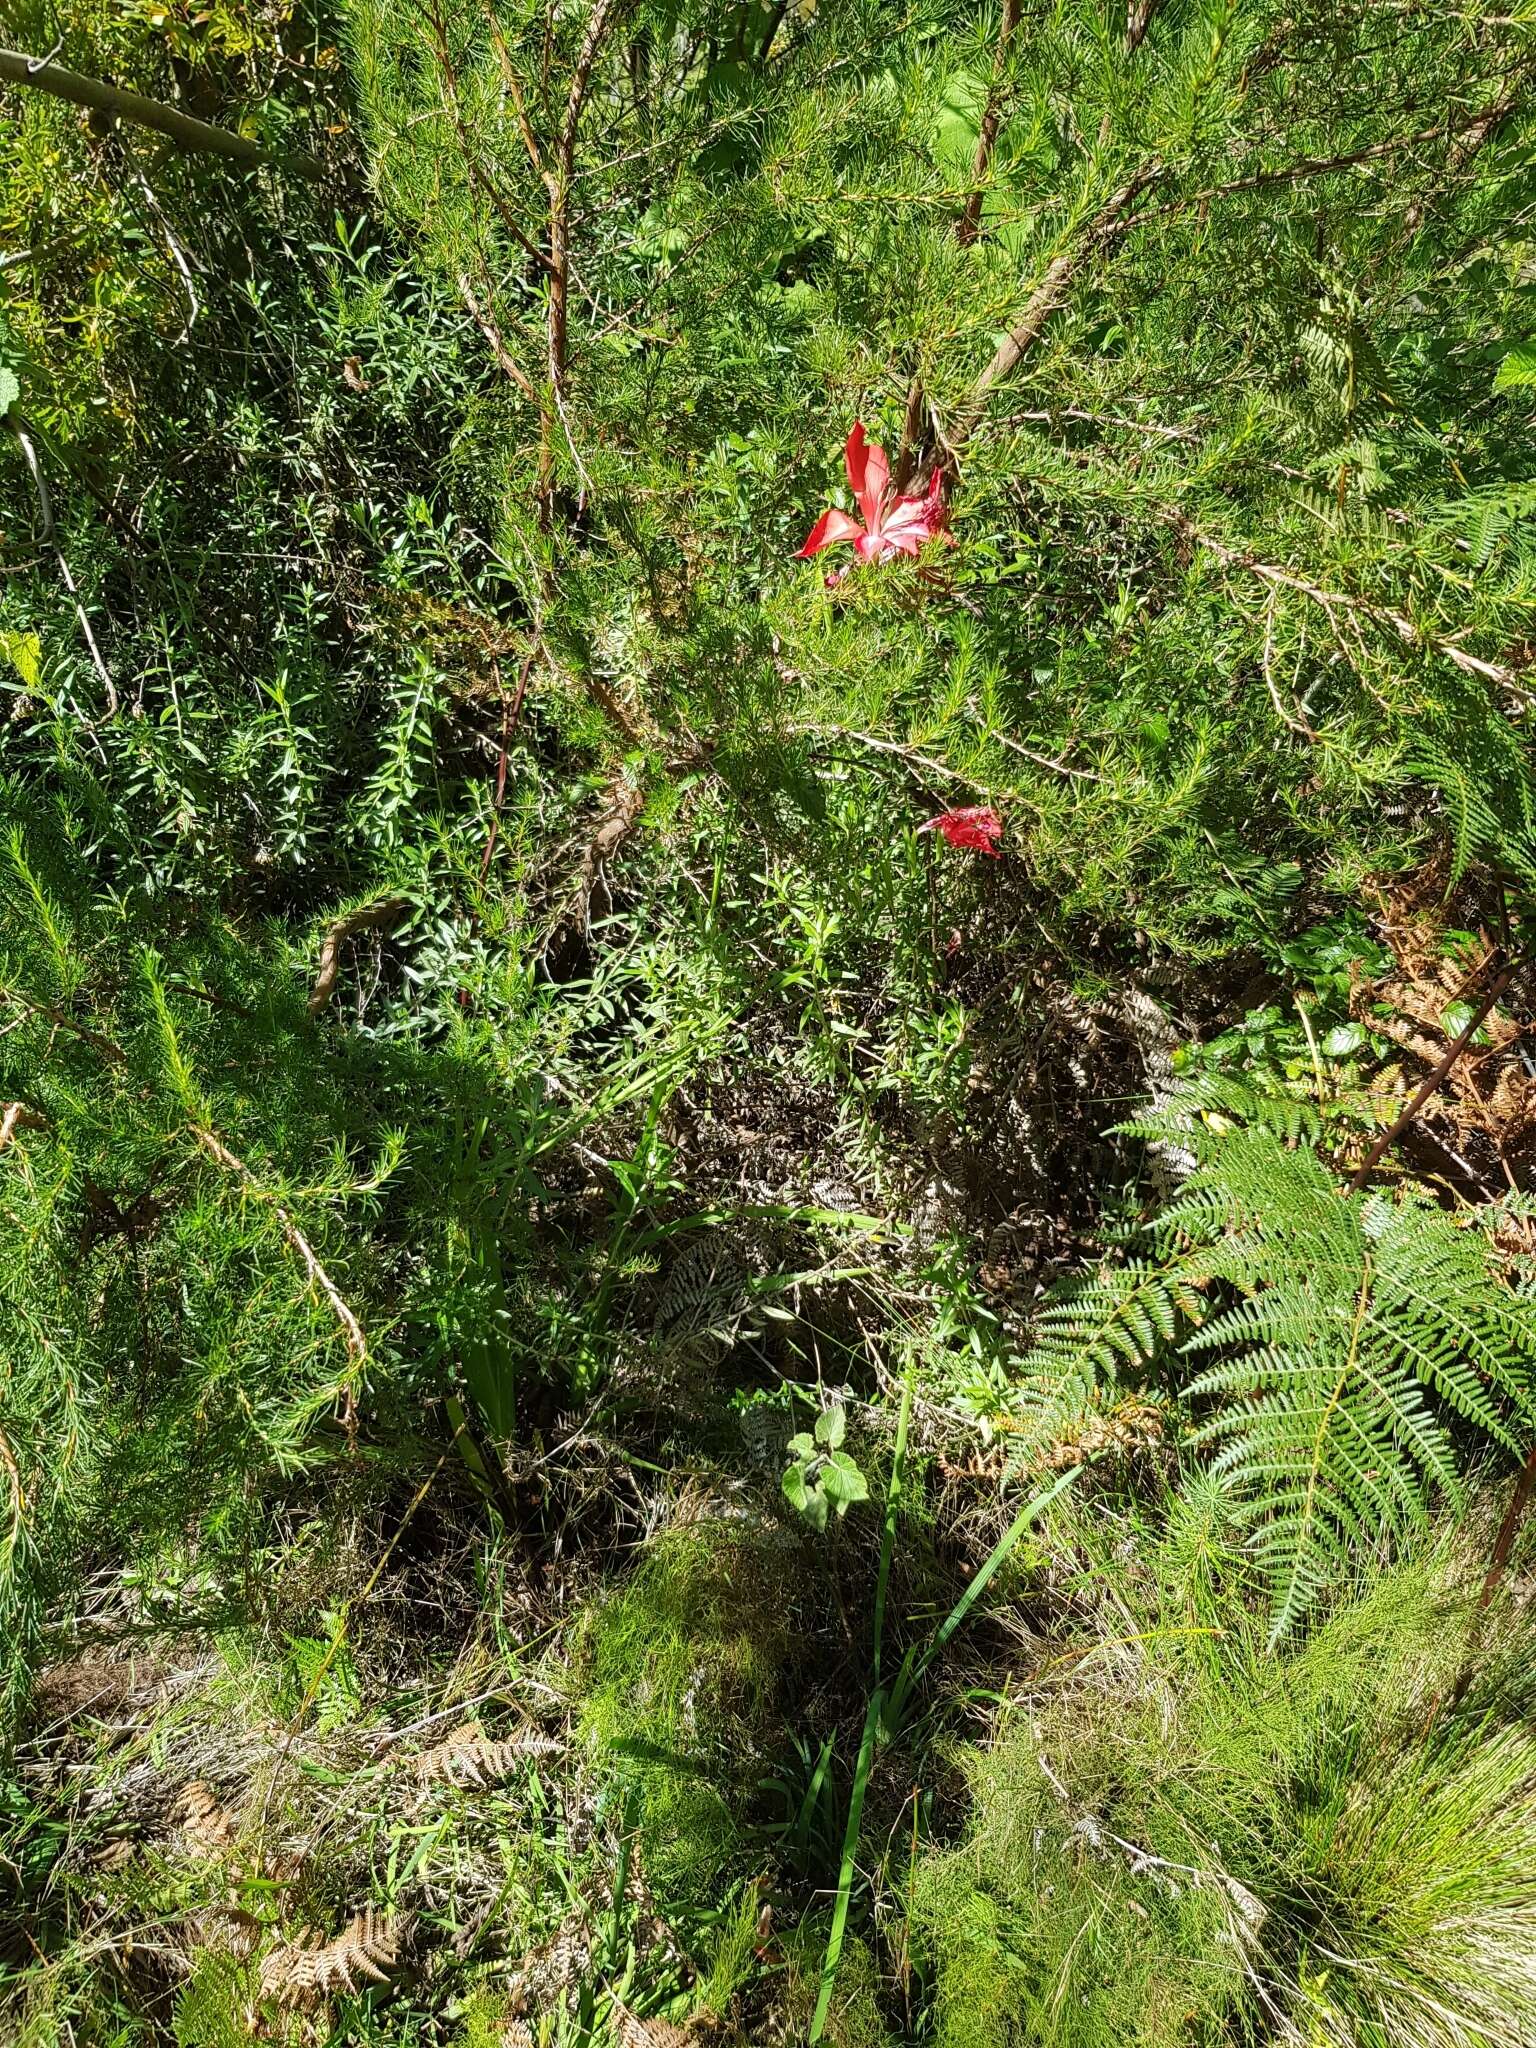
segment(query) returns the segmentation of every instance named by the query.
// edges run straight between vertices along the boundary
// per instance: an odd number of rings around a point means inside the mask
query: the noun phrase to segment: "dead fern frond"
[[[377,1908],[370,1906],[355,1914],[341,1934],[328,1942],[317,1930],[305,1930],[293,1941],[278,1945],[262,1963],[261,1994],[279,2007],[295,2008],[314,2004],[340,1991],[355,1992],[370,1984],[388,1984],[399,1962],[405,1930]]]
[[[184,1941],[189,1950],[213,1950],[223,1952],[243,1961],[254,1955],[262,1939],[262,1925],[255,1915],[244,1909],[230,1904],[220,1904],[198,1910],[189,1915],[184,1927]]]
[[[622,2006],[617,2006],[616,2048],[693,2048],[694,2038],[689,2028],[661,2018],[643,2020]]]
[[[591,1958],[591,1939],[582,1913],[574,1911],[548,1940],[527,1953],[514,1975],[511,1987],[513,2004],[520,2015],[536,2005],[554,2004],[587,1971]]]
[[[237,1832],[237,1822],[233,1813],[220,1802],[212,1787],[206,1781],[196,1780],[188,1783],[176,1799],[172,1811],[188,1847],[203,1856],[215,1856],[233,1843]]]
[[[533,2031],[525,2020],[518,2018],[513,2018],[504,2023],[500,2037],[501,2048],[536,2048],[536,2040]]]
[[[413,1775],[422,1783],[443,1782],[460,1789],[486,1789],[511,1775],[517,1764],[530,1758],[560,1755],[565,1745],[557,1738],[531,1728],[509,1739],[489,1741],[473,1726],[452,1731],[443,1742],[409,1760]]]

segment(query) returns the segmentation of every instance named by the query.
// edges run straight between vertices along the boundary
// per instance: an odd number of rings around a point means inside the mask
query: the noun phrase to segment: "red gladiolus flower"
[[[996,810],[989,806],[975,806],[950,810],[926,822],[917,828],[919,832],[938,831],[952,847],[998,856],[998,843],[1003,831],[1003,822]]]
[[[852,542],[860,560],[881,564],[901,554],[916,556],[926,542],[945,531],[941,473],[936,471],[925,494],[894,495],[891,489],[888,457],[882,446],[867,441],[862,422],[856,422],[845,446],[845,462],[848,481],[862,515],[862,523],[834,506],[823,512],[797,556],[808,560],[826,547],[845,541]]]

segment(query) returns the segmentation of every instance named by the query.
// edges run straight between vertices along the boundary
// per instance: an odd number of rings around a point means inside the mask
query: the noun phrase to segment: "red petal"
[[[862,422],[856,422],[845,447],[845,463],[849,484],[859,504],[866,526],[873,530],[879,523],[881,512],[889,491],[889,462],[882,445],[868,442]]]
[[[809,559],[825,547],[839,542],[858,539],[864,531],[851,516],[836,507],[825,510],[797,554],[797,558]]]
[[[850,489],[857,497],[861,497],[864,487],[867,443],[862,421],[855,421],[845,445],[845,467]]]
[[[973,806],[951,810],[927,821],[916,829],[922,832],[936,830],[953,846],[959,849],[977,851],[996,857],[998,852],[997,843],[1003,833],[1003,821],[995,809],[989,806]]]

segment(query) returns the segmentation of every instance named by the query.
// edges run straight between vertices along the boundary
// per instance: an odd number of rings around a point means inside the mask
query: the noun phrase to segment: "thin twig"
[[[1239,567],[1272,585],[1294,590],[1331,612],[1334,607],[1391,626],[1407,645],[1420,646],[1444,657],[1462,670],[1489,680],[1528,704],[1536,701],[1536,690],[1508,668],[1471,654],[1447,637],[1423,632],[1407,615],[1393,608],[1347,593],[1327,590],[1278,565],[1263,562],[1244,550],[1234,548],[1194,529],[1177,513],[1172,520],[1188,538],[1214,555],[1223,565]]]
[[[391,927],[410,909],[409,899],[390,894],[345,913],[331,924],[323,941],[315,980],[307,1005],[309,1016],[317,1016],[327,1008],[333,997],[339,975],[341,949],[346,940],[363,930]]]
[[[279,1222],[286,1240],[301,1261],[310,1281],[330,1308],[342,1330],[346,1349],[357,1372],[367,1364],[369,1355],[366,1337],[357,1319],[292,1215],[277,1197],[262,1187],[249,1167],[212,1132],[194,1124],[192,1134],[215,1160],[236,1176],[253,1198],[270,1206]],[[350,1439],[355,1442],[357,1425],[355,1393],[350,1378],[342,1391],[341,1419]]]
[[[512,356],[490,310],[489,303],[482,304],[477,298],[467,272],[460,271],[457,280],[461,296],[473,319],[485,338],[499,367],[533,405],[538,405],[538,395],[531,381]]]
[[[112,676],[101,653],[57,535],[51,499],[45,475],[25,421],[13,405],[5,416],[5,423],[17,441],[32,478],[39,508],[38,543],[49,548],[53,554],[62,580],[72,601],[81,632],[104,690],[108,716],[118,709],[118,696]]]
[[[1002,85],[1008,50],[1022,14],[1022,0],[1005,0],[998,39],[994,54],[992,77],[978,135],[971,173],[971,190],[956,232],[959,241],[968,247],[978,239],[985,185],[1005,103]]]
[[[1395,1120],[1375,1141],[1349,1184],[1350,1193],[1358,1192],[1387,1150],[1408,1127],[1428,1100],[1437,1092],[1455,1063],[1513,978],[1533,957],[1527,955],[1505,965],[1490,986],[1472,1016],[1428,1074]],[[1483,964],[1483,972],[1503,957],[1502,948],[1494,948]]]
[[[1154,159],[1139,167],[1052,259],[1017,321],[1004,338],[962,402],[950,433],[952,446],[958,448],[975,428],[992,388],[1011,375],[1041,335],[1055,311],[1064,303],[1072,285],[1083,265],[1118,242],[1141,217],[1135,210],[1136,200],[1162,176],[1162,165]]]
[[[0,988],[0,1001],[13,1001],[57,1027],[72,1033],[115,1064],[127,1064],[127,1054],[121,1046],[53,1006],[38,1001],[13,988]]]
[[[1204,206],[1214,199],[1295,182],[1381,160],[1411,148],[1470,135],[1484,141],[1492,128],[1512,110],[1507,98],[1456,123],[1443,122],[1408,135],[1389,138],[1362,148],[1328,157],[1302,159],[1270,171],[1250,174],[1187,194],[1147,210],[1141,217],[1145,222],[1165,218],[1195,206]]]

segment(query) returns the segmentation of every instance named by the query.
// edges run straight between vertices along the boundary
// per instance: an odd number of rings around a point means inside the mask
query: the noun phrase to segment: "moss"
[[[799,1551],[777,1526],[711,1520],[671,1531],[653,1545],[628,1585],[595,1612],[589,1627],[587,1690],[579,1726],[602,1771],[631,1800],[634,1822],[644,1828],[646,1875],[658,1896],[678,1905],[718,1902],[720,1884],[739,1852],[738,1795],[750,1780],[751,1759],[777,1724],[797,1646],[786,1593],[792,1586]]]

